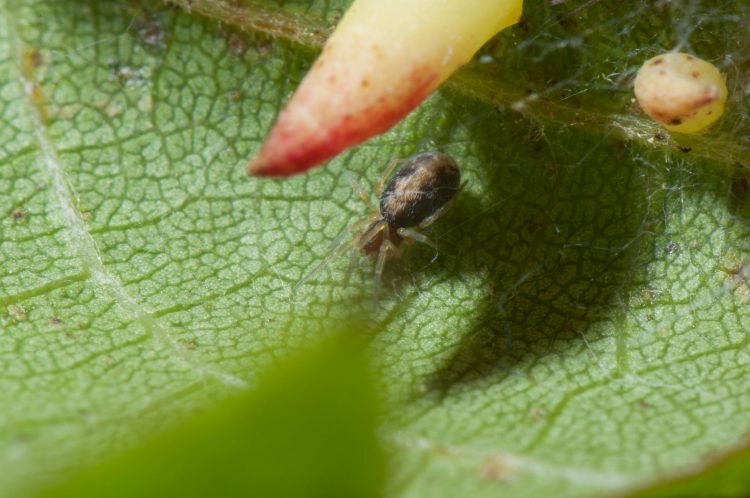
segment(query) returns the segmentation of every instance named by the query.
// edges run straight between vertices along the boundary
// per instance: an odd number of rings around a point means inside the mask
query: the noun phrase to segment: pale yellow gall
[[[724,78],[715,66],[694,56],[684,53],[667,53],[652,58],[645,62],[638,72],[634,85],[635,94],[641,108],[652,118],[665,128],[671,131],[683,133],[695,133],[705,130],[723,115],[727,92],[727,87]]]

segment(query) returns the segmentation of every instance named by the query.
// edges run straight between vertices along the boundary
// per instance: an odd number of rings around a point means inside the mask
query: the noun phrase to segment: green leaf
[[[599,496],[670,484],[687,472],[698,477],[731,452],[747,463],[749,331],[747,161],[750,13],[745,2],[688,1],[658,2],[527,1],[524,22],[493,40],[478,58],[392,131],[342,155],[314,173],[280,182],[245,177],[244,166],[311,62],[348,0],[225,2],[195,0],[175,6],[124,1],[0,0],[0,439],[0,495],[27,496],[31,489],[132,445],[250,385],[268,365],[355,319],[369,340],[368,355],[380,371],[388,413],[381,435],[396,454],[385,486],[394,496]],[[358,261],[346,286],[348,262],[343,257],[297,289],[299,279],[330,252],[333,239],[368,211],[349,185],[353,177],[369,192],[390,159],[436,148],[455,156],[469,182],[452,210],[427,230],[440,252],[416,245],[388,265],[379,300],[374,302],[372,262]],[[645,59],[676,47],[713,62],[726,74],[730,91],[726,116],[708,133],[695,137],[668,136],[636,111],[629,84]],[[728,472],[727,489],[750,492],[739,472]]]
[[[652,483],[626,494],[626,498],[644,498],[689,497],[707,496],[716,497],[731,497],[746,496],[750,485],[747,470],[750,463],[747,438],[742,438],[734,448],[730,448],[658,482]]]
[[[378,410],[375,393],[367,371],[361,349],[351,339],[332,341],[287,361],[262,376],[258,389],[224,401],[218,406],[154,438],[142,446],[95,466],[65,483],[43,492],[39,497],[158,497],[171,496],[194,497],[218,496],[235,497],[257,496],[280,497],[382,497],[384,463],[375,430]]]

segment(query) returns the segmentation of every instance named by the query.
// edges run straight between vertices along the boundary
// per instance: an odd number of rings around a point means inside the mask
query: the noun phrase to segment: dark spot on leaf
[[[271,50],[271,44],[270,40],[266,39],[261,39],[258,43],[256,48],[259,56],[262,57],[266,57],[270,54]]]
[[[165,13],[158,13],[148,12],[144,10],[137,15],[134,20],[131,28],[135,33],[137,39],[145,46],[149,48],[161,50],[166,47],[166,33],[164,25],[165,23],[164,17]]]
[[[661,141],[666,140],[667,138],[666,134],[664,132],[660,131],[658,131],[654,136],[655,139]]]
[[[109,79],[117,82],[124,86],[141,85],[147,82],[148,72],[145,68],[131,67],[123,65],[116,61],[109,61],[108,65],[109,73]]]
[[[735,177],[732,181],[731,186],[731,192],[733,203],[735,207],[739,207],[744,204],[750,191],[750,182],[745,175]]]
[[[50,320],[50,324],[58,326],[62,324],[63,323],[61,319],[56,317],[55,317]]]
[[[669,242],[668,242],[665,248],[665,252],[669,255],[673,255],[674,254],[679,250],[679,246],[676,242],[672,241],[671,241]]]
[[[642,299],[650,305],[653,305],[663,294],[661,290],[657,288],[646,288],[642,293]]]
[[[508,479],[508,475],[511,473],[509,468],[498,458],[494,458],[488,460],[483,466],[481,470],[481,477],[488,480],[502,482]]]
[[[26,311],[22,305],[18,304],[12,304],[7,307],[7,311],[8,315],[16,321],[22,321],[26,319]]]
[[[682,122],[681,118],[673,118],[670,122],[670,124],[675,125],[680,125]]]
[[[196,342],[192,339],[188,340],[184,340],[180,341],[180,343],[183,347],[184,349],[191,350],[195,350],[197,346]]]
[[[233,32],[228,35],[227,41],[229,52],[236,57],[242,57],[247,52],[248,48],[248,43],[245,37],[239,33]]]
[[[678,146],[678,150],[679,150],[684,153],[688,153],[693,149],[690,147],[682,146]]]
[[[742,263],[738,262],[729,267],[720,267],[719,269],[723,272],[730,276],[734,277],[742,272]]]
[[[11,219],[18,222],[26,221],[27,217],[27,213],[21,210],[15,210],[11,215]]]
[[[43,63],[43,58],[41,53],[38,49],[34,48],[29,50],[24,53],[23,60],[23,69],[24,73],[28,76],[32,75],[37,68]]]
[[[539,422],[544,421],[547,417],[548,413],[543,407],[539,406],[533,406],[530,412],[532,418],[535,422]]]
[[[663,63],[663,59],[659,58],[660,59],[655,59],[652,63],[653,66],[658,65]]]

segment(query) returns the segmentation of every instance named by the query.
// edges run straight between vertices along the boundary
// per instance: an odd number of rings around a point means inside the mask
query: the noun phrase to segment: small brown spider
[[[348,249],[352,249],[351,269],[356,255],[369,256],[375,260],[376,292],[388,258],[401,257],[402,249],[398,246],[406,239],[416,240],[437,249],[436,245],[426,236],[418,231],[432,224],[451,206],[462,186],[460,182],[460,171],[456,163],[449,155],[435,152],[427,152],[412,156],[391,176],[395,168],[402,160],[392,160],[374,189],[379,198],[379,210],[375,208],[364,191],[352,180],[352,187],[371,210],[371,214],[350,227],[356,234],[334,250],[310,272],[297,283],[295,287],[299,286]],[[383,190],[384,181],[390,179]]]

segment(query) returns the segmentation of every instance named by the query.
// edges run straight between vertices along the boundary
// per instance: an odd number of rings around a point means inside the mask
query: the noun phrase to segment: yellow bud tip
[[[484,42],[505,27],[517,22],[521,14],[522,0],[466,0],[462,2],[425,0],[355,0],[326,44],[322,52],[278,118],[256,157],[247,164],[248,173],[255,175],[284,176],[305,171],[333,157],[342,151],[390,128],[418,105],[459,67],[468,61]]]

